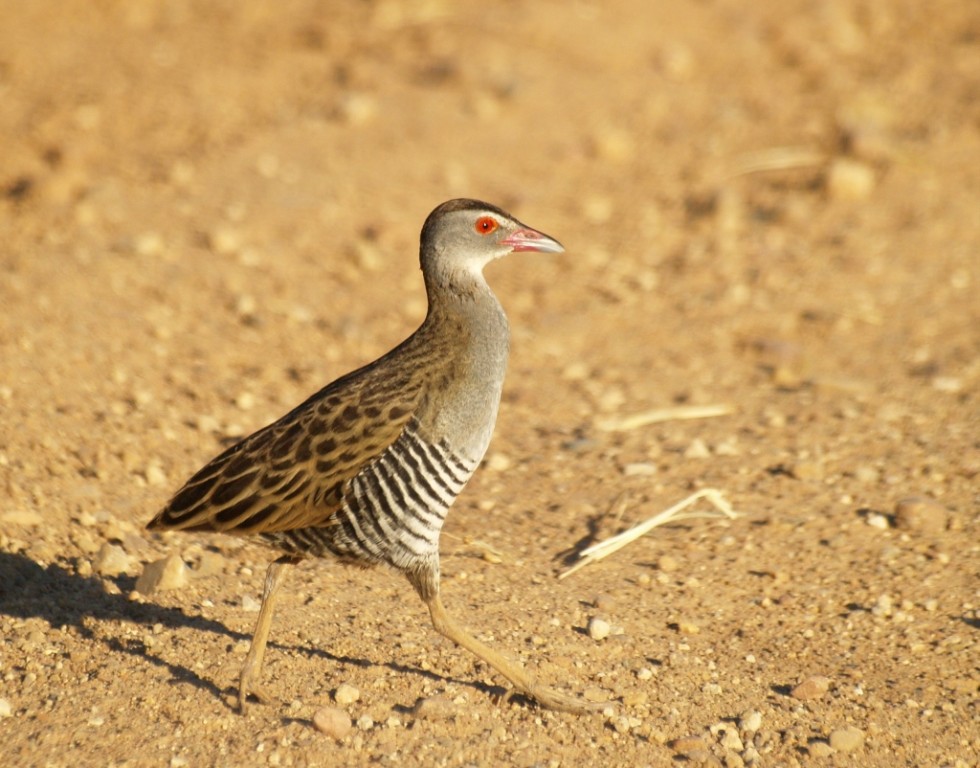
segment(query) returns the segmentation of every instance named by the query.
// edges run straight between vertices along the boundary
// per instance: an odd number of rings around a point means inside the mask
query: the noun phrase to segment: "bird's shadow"
[[[151,628],[157,624],[174,629],[184,628],[221,635],[234,641],[251,640],[251,635],[232,630],[220,621],[186,613],[181,609],[131,601],[126,595],[132,588],[131,577],[112,579],[121,587],[120,594],[112,594],[104,590],[100,579],[80,576],[58,564],[42,565],[21,554],[0,552],[0,614],[24,619],[41,618],[53,627],[70,626],[85,640],[102,643],[111,653],[124,653],[149,664],[167,669],[172,676],[171,684],[188,684],[208,692],[229,708],[234,708],[235,687],[221,687],[212,680],[204,679],[187,667],[167,660],[155,653],[140,639],[122,635],[108,637],[94,631],[88,621],[127,622]],[[467,686],[493,696],[499,695],[502,689],[475,681],[457,680],[429,671],[393,662],[378,662],[370,659],[335,655],[320,648],[300,647],[270,642],[268,646],[284,651],[294,651],[310,657],[326,659],[337,664],[361,667],[384,666],[396,672],[414,674],[431,680]]]

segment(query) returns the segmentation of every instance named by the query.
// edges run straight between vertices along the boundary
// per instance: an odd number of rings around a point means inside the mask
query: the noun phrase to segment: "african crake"
[[[430,214],[421,231],[420,259],[428,300],[428,315],[415,333],[380,359],[333,382],[274,423],[240,441],[197,472],[147,527],[256,536],[285,553],[269,567],[253,641],[241,671],[238,701],[243,712],[249,694],[266,701],[258,683],[276,597],[287,566],[307,557],[326,557],[361,566],[384,564],[404,573],[427,606],[436,630],[491,665],[522,693],[548,708],[572,711],[591,709],[588,704],[537,684],[525,671],[470,635],[449,617],[440,598],[439,536],[447,511],[485,454],[494,427],[508,355],[509,335],[506,316],[481,273],[488,262],[515,251],[562,252],[559,242],[524,225],[497,207],[463,198],[443,203]]]

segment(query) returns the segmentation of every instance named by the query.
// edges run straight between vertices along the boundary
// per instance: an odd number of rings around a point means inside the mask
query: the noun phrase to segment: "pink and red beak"
[[[538,231],[526,227],[517,230],[500,242],[505,245],[511,246],[513,252],[533,252],[556,253],[564,252],[564,247],[556,240]]]

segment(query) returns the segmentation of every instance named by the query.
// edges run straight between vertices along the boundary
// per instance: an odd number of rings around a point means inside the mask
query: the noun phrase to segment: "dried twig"
[[[624,416],[614,416],[597,419],[595,423],[596,428],[602,431],[627,431],[639,428],[650,424],[672,420],[680,420],[706,418],[727,415],[734,412],[734,406],[727,404],[714,404],[712,405],[695,405],[656,409]]]
[[[667,509],[626,531],[589,547],[580,553],[580,560],[559,575],[559,579],[565,578],[586,565],[604,558],[610,555],[659,526],[680,520],[701,517],[725,517],[733,520],[737,515],[718,489],[702,489]],[[715,512],[701,511],[685,511],[701,498],[707,499],[715,508]]]

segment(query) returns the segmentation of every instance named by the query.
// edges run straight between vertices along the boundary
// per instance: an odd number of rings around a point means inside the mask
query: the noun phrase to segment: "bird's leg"
[[[252,695],[262,703],[267,703],[270,699],[262,690],[259,684],[265,651],[278,592],[288,566],[299,562],[302,558],[287,555],[279,558],[270,564],[266,574],[260,610],[250,647],[244,663],[241,669],[238,696],[239,712],[245,714],[248,695]]]
[[[419,593],[429,610],[434,627],[438,632],[458,645],[474,654],[493,668],[509,681],[516,690],[534,701],[543,708],[574,713],[583,713],[600,709],[603,705],[584,701],[537,684],[529,674],[498,652],[478,640],[462,628],[450,617],[441,600],[439,588],[439,574],[437,565],[434,571],[410,573],[408,578]]]

